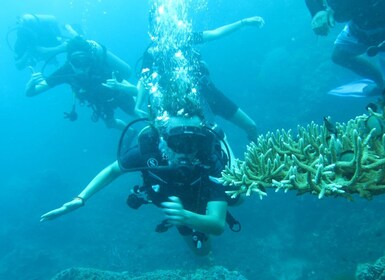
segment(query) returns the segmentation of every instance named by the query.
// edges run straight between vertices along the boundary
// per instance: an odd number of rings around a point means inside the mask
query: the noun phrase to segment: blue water
[[[81,266],[138,273],[159,269],[194,268],[207,265],[219,265],[238,270],[250,279],[330,279],[352,275],[358,263],[373,261],[383,255],[385,239],[384,197],[377,197],[370,202],[358,198],[353,203],[340,199],[327,198],[320,200],[309,195],[298,197],[293,194],[271,193],[263,201],[253,196],[242,206],[231,211],[242,222],[243,230],[237,234],[227,231],[213,242],[213,253],[210,260],[195,258],[174,231],[158,234],[153,230],[163,217],[156,208],[145,207],[139,211],[128,209],[124,204],[130,186],[139,182],[140,176],[134,174],[125,176],[87,202],[86,207],[52,222],[39,223],[40,215],[73,198],[97,172],[115,159],[119,132],[106,129],[103,123],[91,123],[89,108],[80,108],[78,121],[71,123],[63,118],[63,112],[71,109],[72,96],[68,87],[60,87],[33,98],[24,97],[24,87],[30,76],[29,70],[17,71],[13,64],[13,55],[4,39],[8,29],[22,13],[54,14],[60,23],[82,23],[88,37],[100,42],[130,64],[134,65],[149,43],[147,32],[147,14],[149,6],[146,0],[87,0],[24,1],[4,1],[0,14],[0,80],[0,179],[0,279],[49,279],[57,272],[68,267]],[[260,0],[210,0],[206,9],[193,13],[194,30],[211,29],[249,16],[258,15],[264,17],[266,24],[263,29],[246,28],[223,39],[201,46],[201,51],[208,64],[214,82],[258,123],[260,133],[278,129],[294,129],[311,121],[321,123],[324,116],[331,116],[334,121],[343,122],[363,113],[367,100],[347,99],[327,95],[328,90],[358,77],[332,64],[329,57],[334,38],[343,25],[338,25],[328,38],[316,38],[310,28],[310,17],[303,1],[289,0],[264,1]],[[217,119],[225,129],[237,156],[242,157],[248,140],[236,127]]]

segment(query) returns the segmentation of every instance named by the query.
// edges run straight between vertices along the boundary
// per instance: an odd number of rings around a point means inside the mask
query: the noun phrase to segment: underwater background
[[[125,201],[131,187],[141,181],[138,173],[124,176],[87,202],[86,207],[52,222],[40,223],[39,219],[42,214],[61,205],[75,196],[104,167],[115,159],[120,132],[106,129],[102,122],[92,123],[90,108],[79,108],[79,119],[73,123],[63,118],[63,112],[70,110],[74,99],[68,86],[59,87],[33,98],[24,96],[24,87],[30,76],[29,70],[17,71],[7,41],[12,44],[14,34],[7,29],[16,22],[16,17],[25,13],[54,14],[60,23],[80,23],[88,39],[96,40],[134,67],[148,45],[147,23],[149,4],[147,0],[95,0],[7,1],[0,10],[0,116],[1,126],[0,151],[0,279],[51,279],[57,272],[70,267],[91,267],[105,270],[124,271],[137,274],[158,269],[194,269],[207,266],[220,265],[232,270],[237,270],[249,279],[352,279],[358,263],[374,261],[385,254],[385,234],[384,197],[379,196],[368,202],[358,197],[354,202],[328,197],[320,200],[314,196],[271,192],[262,201],[256,196],[249,197],[244,204],[230,210],[242,224],[242,232],[234,233],[229,230],[213,240],[213,251],[209,258],[196,258],[173,229],[160,235],[153,230],[162,219],[162,214],[154,206],[143,207],[137,211],[127,208]],[[358,78],[351,73],[332,64],[330,57],[333,41],[344,25],[338,25],[327,38],[316,38],[310,27],[310,16],[303,1],[289,0],[264,1],[260,0],[208,0],[204,7],[190,13],[194,30],[208,30],[247,17],[257,15],[262,16],[267,24],[262,28],[245,28],[227,37],[199,47],[216,85],[257,122],[260,134],[281,129],[293,129],[311,122],[322,123],[323,116],[331,116],[333,121],[344,122],[364,112],[369,99],[343,98],[327,95],[328,90]],[[240,130],[218,118],[228,136],[229,141],[238,158],[242,158],[248,142]],[[137,79],[134,74],[130,81],[134,83]]]

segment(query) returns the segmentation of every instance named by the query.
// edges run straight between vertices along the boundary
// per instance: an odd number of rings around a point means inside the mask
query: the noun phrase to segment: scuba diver
[[[181,46],[174,54],[170,53],[158,52],[158,46],[154,41],[163,35],[154,27],[156,24],[156,9],[150,10],[149,21],[150,36],[153,42],[146,51],[143,56],[142,67],[142,74],[137,86],[138,88],[138,96],[135,109],[136,113],[140,116],[147,116],[147,112],[145,105],[151,86],[157,83],[162,87],[166,87],[170,78],[166,73],[174,72],[168,68],[173,67],[173,63],[176,59],[179,52],[187,59],[194,69],[190,70],[190,76],[195,80],[194,83],[197,84],[197,91],[201,94],[203,103],[206,103],[206,115],[217,115],[232,123],[246,132],[248,140],[256,142],[258,137],[257,126],[254,120],[248,115],[220,90],[215,85],[211,79],[209,71],[206,65],[198,51],[193,46],[216,40],[224,37],[244,27],[249,26],[264,27],[264,21],[262,17],[257,16],[246,18],[218,28],[201,32],[193,32],[187,35],[189,39],[186,45]],[[151,78],[154,73],[159,81],[155,82]],[[172,29],[172,27],[167,28]]]
[[[55,16],[51,15],[34,14],[28,13],[18,17],[16,24],[8,31],[7,37],[9,46],[14,53],[15,65],[18,70],[22,70],[30,66],[35,66],[40,61],[47,61],[59,53],[65,51],[67,39],[63,36]],[[64,27],[68,34],[69,38],[73,37],[79,33],[67,24]],[[12,47],[9,41],[9,37],[12,32],[16,32],[16,37],[14,45]]]
[[[133,97],[137,95],[137,88],[126,80],[131,76],[131,70],[130,66],[103,46],[94,41],[91,41],[78,36],[68,41],[66,46],[67,58],[66,63],[46,78],[41,72],[36,73],[32,73],[32,77],[26,86],[26,96],[33,96],[37,95],[61,84],[69,84],[75,96],[80,102],[80,104],[87,104],[93,111],[92,120],[96,122],[100,119],[104,121],[107,127],[123,130],[126,125],[124,121],[114,117],[115,108],[119,108],[129,115],[134,115],[135,102]],[[74,103],[72,111],[65,113],[65,117],[72,121],[76,120],[77,116]]]
[[[332,56],[333,62],[352,71],[361,76],[374,82],[375,86],[370,92],[362,90],[362,94],[371,96],[384,94],[385,53],[378,53],[385,40],[385,0],[306,0],[306,4],[312,16],[312,28],[315,34],[322,36],[327,36],[336,22],[347,22],[344,28],[335,41]],[[371,56],[378,54],[381,69],[376,65],[361,55],[366,54]]]
[[[136,209],[142,205],[151,203],[162,209],[165,219],[156,228],[156,232],[163,232],[174,226],[195,254],[202,256],[207,255],[210,250],[210,235],[220,235],[224,230],[226,221],[234,231],[240,231],[240,224],[229,215],[227,209],[229,197],[225,193],[225,188],[219,181],[214,179],[220,176],[223,169],[227,163],[227,157],[221,147],[222,136],[213,129],[204,125],[204,120],[200,111],[190,107],[183,109],[183,114],[180,114],[181,110],[170,112],[168,116],[150,123],[140,131],[137,141],[132,146],[130,137],[125,138],[125,132],[122,135],[119,147],[118,160],[106,167],[72,200],[66,203],[61,207],[53,210],[41,216],[41,221],[51,220],[75,210],[85,205],[86,201],[102,189],[107,186],[124,173],[140,171],[143,177],[143,186],[135,187],[127,202],[130,207]],[[124,131],[129,131],[129,124]]]

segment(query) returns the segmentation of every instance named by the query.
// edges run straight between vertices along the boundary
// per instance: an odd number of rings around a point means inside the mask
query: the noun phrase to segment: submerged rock
[[[116,280],[156,280],[160,279],[165,280],[202,280],[206,279],[215,280],[248,280],[237,271],[230,271],[223,267],[218,266],[206,269],[199,269],[194,271],[178,270],[159,270],[152,272],[147,272],[140,275],[131,275],[127,272],[120,272],[106,271],[90,268],[71,268],[61,271],[50,280]]]
[[[359,264],[356,271],[356,279],[359,280],[385,280],[385,256],[384,256],[379,259],[373,264],[366,263],[364,264]]]

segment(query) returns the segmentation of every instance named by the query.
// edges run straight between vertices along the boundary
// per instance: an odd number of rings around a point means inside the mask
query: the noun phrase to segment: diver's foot
[[[374,96],[380,96],[384,94],[384,88],[380,87],[375,84],[369,84],[363,88],[363,93],[367,96],[369,97]]]

